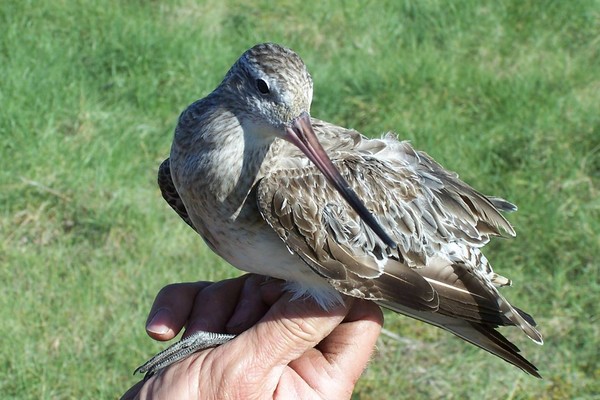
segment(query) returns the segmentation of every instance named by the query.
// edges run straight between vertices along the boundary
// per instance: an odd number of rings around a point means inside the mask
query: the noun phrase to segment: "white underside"
[[[323,309],[328,309],[342,302],[342,295],[331,286],[327,280],[316,273],[296,254],[292,252],[270,227],[265,223],[253,226],[251,230],[240,229],[241,224],[229,227],[221,222],[204,225],[219,228],[210,230],[216,241],[215,245],[217,253],[233,266],[243,271],[254,273],[288,281],[287,288],[293,295],[293,299],[305,297],[312,297]]]

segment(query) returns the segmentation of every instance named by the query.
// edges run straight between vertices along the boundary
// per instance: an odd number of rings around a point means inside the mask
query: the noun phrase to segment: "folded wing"
[[[460,180],[457,175],[445,170],[425,153],[417,152],[406,142],[399,142],[390,136],[379,140],[366,140],[352,133],[346,141],[346,148],[333,149],[329,154],[336,166],[378,221],[399,245],[395,250],[388,248],[358,217],[315,167],[306,164],[274,171],[260,181],[257,192],[258,206],[264,218],[292,251],[296,253],[317,273],[327,279],[334,288],[347,295],[373,300],[385,307],[443,328],[523,369],[534,376],[539,376],[535,367],[520,355],[517,348],[494,328],[505,325],[517,325],[534,341],[541,343],[542,339],[529,315],[510,305],[496,288],[509,284],[509,280],[495,273],[479,249],[493,236],[504,234],[514,235],[514,230],[498,210],[511,211],[517,208],[505,200],[482,195]],[[317,123],[313,125],[326,137],[332,127]]]

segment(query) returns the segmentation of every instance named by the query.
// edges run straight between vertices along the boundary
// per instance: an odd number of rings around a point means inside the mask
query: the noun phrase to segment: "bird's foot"
[[[199,331],[177,342],[160,352],[134,371],[134,374],[139,373],[145,373],[144,381],[146,380],[162,369],[187,357],[191,354],[205,349],[218,346],[227,342],[234,338],[236,335],[215,333],[203,331]]]

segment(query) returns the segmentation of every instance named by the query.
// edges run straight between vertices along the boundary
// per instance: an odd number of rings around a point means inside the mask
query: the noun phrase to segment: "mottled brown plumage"
[[[159,182],[164,198],[185,221],[200,234],[215,252],[240,269],[288,280],[290,289],[298,296],[313,296],[324,308],[339,300],[341,294],[372,300],[385,307],[443,328],[538,377],[537,369],[519,354],[519,350],[495,329],[508,324],[518,326],[534,341],[541,343],[542,339],[531,316],[513,306],[499,293],[498,288],[510,284],[510,280],[494,273],[480,249],[495,235],[516,235],[512,227],[499,211],[514,211],[516,207],[503,199],[482,195],[423,153],[389,133],[380,139],[367,139],[357,132],[308,117],[312,93],[312,80],[300,58],[290,50],[274,44],[261,44],[245,52],[214,92],[190,106],[180,117],[171,153],[159,169]],[[328,162],[315,166],[323,156],[310,133],[311,128],[342,178],[337,178]],[[357,195],[360,204],[352,203]]]

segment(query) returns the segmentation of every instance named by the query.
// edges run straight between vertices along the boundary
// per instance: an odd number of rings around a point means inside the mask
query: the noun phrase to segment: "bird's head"
[[[289,49],[273,43],[266,43],[257,45],[246,51],[231,68],[216,91],[226,103],[233,115],[238,118],[245,133],[258,143],[271,143],[276,137],[285,140],[295,145],[318,167],[328,180],[340,193],[375,232],[392,248],[395,244],[376,221],[334,165],[320,143],[313,129],[309,113],[313,91],[312,79],[304,63],[296,53]]]
[[[234,105],[233,113],[237,116],[246,130],[250,130],[256,136],[285,138],[285,130],[295,119],[304,114],[309,114],[313,91],[313,85],[311,77],[304,63],[296,53],[289,49],[273,43],[264,43],[255,46],[245,52],[232,67],[219,87],[218,91],[223,95],[233,98],[228,103]]]

